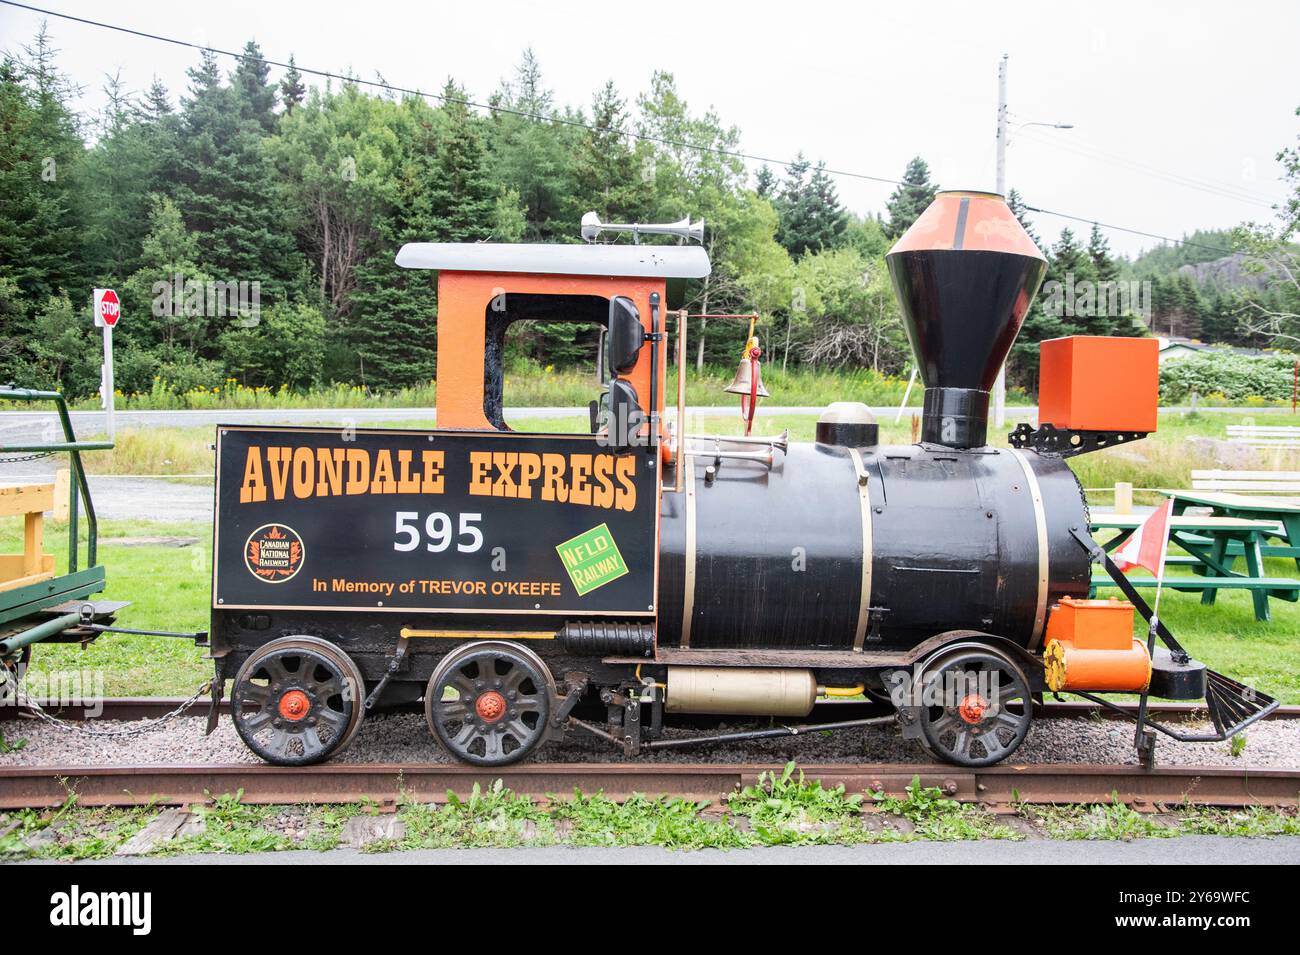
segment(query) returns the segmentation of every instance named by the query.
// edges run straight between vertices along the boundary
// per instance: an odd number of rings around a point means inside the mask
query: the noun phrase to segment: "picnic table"
[[[1173,490],[1161,490],[1163,495],[1174,498],[1173,515],[1183,515],[1188,507],[1209,507],[1215,516],[1272,521],[1280,527],[1267,537],[1284,539],[1284,544],[1262,544],[1262,556],[1293,558],[1300,569],[1300,501],[1263,496],[1231,493]],[[1241,549],[1230,547],[1227,554],[1233,558],[1242,554]]]
[[[1264,577],[1262,573],[1263,540],[1282,532],[1277,521],[1228,516],[1205,516],[1181,514],[1170,518],[1170,543],[1183,549],[1188,556],[1170,555],[1166,566],[1191,566],[1195,575],[1166,575],[1163,586],[1173,590],[1202,593],[1202,604],[1214,604],[1218,590],[1247,590],[1252,596],[1256,620],[1270,621],[1269,596],[1294,602],[1300,599],[1300,580]],[[1113,530],[1118,533],[1101,544],[1108,553],[1122,544],[1147,518],[1143,515],[1107,515],[1095,515],[1091,523],[1093,532]],[[1155,587],[1155,577],[1129,577],[1135,587]],[[1093,577],[1092,588],[1115,585],[1108,575],[1102,574]],[[1247,574],[1239,574],[1232,569],[1236,556],[1245,556]],[[1236,554],[1228,553],[1233,546]]]

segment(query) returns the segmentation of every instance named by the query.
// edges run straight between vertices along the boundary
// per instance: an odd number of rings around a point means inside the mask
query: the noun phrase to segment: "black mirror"
[[[639,433],[645,421],[645,416],[639,404],[635,390],[629,382],[615,378],[610,384],[608,392],[603,398],[605,419],[602,423],[607,433],[610,445],[617,449],[622,450],[635,446],[640,442]]]
[[[624,296],[617,296],[610,301],[609,319],[605,343],[606,366],[610,374],[617,375],[628,373],[635,365],[644,340],[644,332],[637,308],[631,299]]]

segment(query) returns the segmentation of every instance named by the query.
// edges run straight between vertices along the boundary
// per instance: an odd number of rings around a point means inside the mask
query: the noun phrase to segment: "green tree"
[[[530,241],[577,241],[578,213],[573,200],[575,192],[573,159],[579,127],[565,124],[564,120],[582,121],[581,115],[556,111],[552,92],[545,86],[539,62],[531,49],[527,49],[511,81],[505,83],[488,101],[500,109],[491,116],[488,140],[500,193],[516,193],[524,210],[526,238]]]
[[[629,145],[626,104],[619,96],[613,82],[609,80],[593,98],[591,123],[594,128],[585,132],[579,140],[574,167],[578,204],[584,211],[595,211],[604,222],[646,221],[654,204],[653,178],[648,147],[641,147],[640,152]]]
[[[712,109],[696,115],[678,91],[673,75],[659,70],[652,75],[650,90],[638,97],[638,131],[653,140],[653,163],[656,204],[655,221],[672,221],[688,215],[706,220],[705,246],[713,266],[712,274],[688,288],[687,305],[691,312],[750,311],[754,305],[749,297],[760,282],[763,263],[781,262],[786,254],[774,240],[778,219],[771,203],[745,188],[746,175],[743,161],[735,155],[739,148],[739,130],[725,125]],[[712,334],[706,318],[694,329],[697,370],[709,359],[733,364],[741,348],[746,330],[739,321],[716,326]]]
[[[1009,192],[1006,199],[1009,208],[1036,246],[1041,249],[1043,245],[1041,239],[1037,236],[1032,223],[1028,217],[1028,209],[1022,197],[1017,190],[1013,188]]]
[[[43,25],[32,44],[25,47],[22,58],[6,56],[0,63],[0,213],[0,274],[17,283],[29,307],[63,291],[82,291],[87,283],[76,202],[76,172],[84,149],[77,118],[68,105],[77,91],[55,66],[57,51]]]
[[[1094,223],[1090,233],[1087,252],[1096,279],[1101,282],[1110,282],[1116,280],[1119,275],[1119,265],[1110,252],[1109,244],[1098,224]]]
[[[246,43],[241,57],[231,78],[231,86],[243,118],[258,124],[264,134],[270,134],[275,130],[277,119],[275,112],[276,100],[276,84],[270,81],[270,68],[262,56],[260,48],[256,42],[250,40]]]
[[[898,371],[906,359],[907,348],[900,317],[883,259],[870,260],[856,250],[845,248],[808,254],[796,266],[796,285],[806,293],[801,314],[801,354],[808,363],[830,368],[869,367],[876,371]]]
[[[1266,286],[1262,295],[1246,297],[1239,311],[1242,331],[1269,344],[1293,347],[1300,345],[1300,248],[1295,244],[1300,235],[1300,144],[1282,148],[1276,156],[1290,191],[1286,199],[1278,206],[1275,224],[1247,223],[1234,234],[1234,244],[1246,253],[1251,270],[1265,277]],[[1300,116],[1300,106],[1295,115]]]
[[[294,56],[291,53],[288,68],[281,80],[279,86],[279,93],[284,106],[285,115],[291,114],[293,110],[303,103],[307,93],[307,89],[302,80],[302,76],[296,67]]]
[[[184,213],[189,230],[199,237],[200,259],[205,269],[225,281],[260,281],[263,295],[273,301],[286,295],[287,287],[301,275],[301,262],[291,233],[283,225],[291,218],[262,147],[266,110],[264,62],[249,56],[241,60],[233,87],[222,84],[214,54],[205,51],[200,65],[190,71],[191,85],[189,97],[183,101],[178,140],[181,144],[169,158],[168,178],[173,184],[172,195]]]
[[[217,374],[207,374],[199,380],[187,372],[176,372],[196,362],[208,343],[210,323],[207,313],[206,284],[213,279],[199,264],[200,248],[198,238],[187,229],[180,209],[168,198],[156,195],[152,198],[147,219],[149,231],[142,243],[139,269],[125,281],[122,307],[136,319],[123,322],[115,332],[115,347],[122,358],[115,374],[123,390],[147,391],[155,374],[173,381],[180,379],[187,384],[216,384]]]
[[[860,217],[850,214],[841,245],[853,248],[869,260],[883,257],[893,245],[886,232],[886,227],[877,214]]]
[[[320,384],[327,339],[326,320],[318,307],[297,301],[277,304],[261,311],[256,325],[249,327],[231,326],[222,331],[220,342],[225,366],[246,385],[276,388],[305,389]]]
[[[415,214],[439,241],[473,242],[491,238],[497,209],[498,189],[492,178],[480,122],[465,105],[466,93],[449,80],[443,89],[443,104],[437,112],[437,121],[417,156],[427,162],[428,187],[420,196],[423,205],[415,210]]]
[[[94,147],[86,152],[79,168],[78,183],[80,214],[87,267],[94,285],[116,286],[139,268],[142,243],[148,228],[151,191],[160,187],[161,162],[160,137],[166,134],[158,126],[169,122],[165,113],[156,119],[151,112],[160,107],[155,99],[143,108],[128,94],[115,74],[105,86],[106,105],[95,122],[97,137]]]
[[[314,90],[302,104],[284,117],[277,135],[264,141],[264,150],[280,183],[297,243],[309,262],[317,297],[332,321],[331,329],[346,328],[350,319],[358,265],[374,255],[396,251],[383,246],[383,223],[401,212],[397,207],[404,180],[426,174],[407,165],[415,160],[403,146],[402,128],[409,122],[407,106],[363,94],[354,83],[333,92]],[[421,111],[432,122],[432,111]]]
[[[67,295],[61,294],[49,298],[37,312],[29,344],[32,358],[29,376],[24,383],[32,387],[53,388],[75,395],[86,394],[98,387],[98,366],[94,360],[95,350],[90,339],[91,320],[87,309],[76,310]]]
[[[908,163],[902,181],[891,194],[887,204],[888,219],[887,232],[891,238],[898,238],[907,230],[933,200],[939,188],[937,184],[931,182],[929,167],[921,157],[917,156]]]
[[[809,163],[800,154],[788,169],[776,206],[780,216],[778,239],[791,255],[797,258],[810,251],[835,247],[841,240],[847,224],[847,215],[840,204],[834,185],[823,164],[819,162],[808,177]]]

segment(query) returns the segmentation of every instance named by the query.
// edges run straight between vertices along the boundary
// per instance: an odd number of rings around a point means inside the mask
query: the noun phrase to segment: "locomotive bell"
[[[761,377],[761,366],[750,359],[758,356],[753,353],[758,351],[757,338],[751,338],[732,381],[724,390],[724,393],[731,393],[748,397],[752,392],[759,398],[768,398],[770,394],[763,385]],[[753,388],[755,376],[757,380],[757,388]]]
[[[980,447],[986,443],[989,392],[1017,335],[1045,273],[1047,261],[999,194],[962,191],[940,193],[885,257],[925,391],[921,441],[958,448]]]

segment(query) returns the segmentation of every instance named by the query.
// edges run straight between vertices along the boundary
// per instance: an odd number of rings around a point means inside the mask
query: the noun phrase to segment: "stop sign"
[[[94,298],[94,313],[96,325],[111,327],[116,325],[120,316],[120,301],[114,289],[95,289]]]

